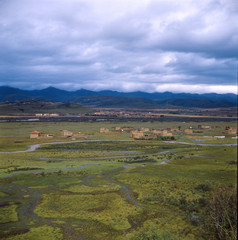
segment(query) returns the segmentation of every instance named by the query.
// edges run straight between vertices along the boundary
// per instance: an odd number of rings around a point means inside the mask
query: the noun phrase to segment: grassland
[[[135,128],[144,127],[154,128],[179,127],[186,128],[192,126],[196,127],[198,123],[141,123],[137,122],[127,123],[50,123],[0,123],[1,133],[0,148],[2,152],[8,152],[27,149],[29,145],[52,141],[63,143],[57,144],[43,145],[35,151],[15,153],[0,153],[0,238],[9,240],[22,239],[98,239],[107,240],[179,239],[211,239],[210,235],[206,233],[203,223],[206,209],[213,193],[219,188],[226,187],[231,188],[236,185],[237,169],[237,146],[227,146],[222,144],[236,143],[228,134],[225,139],[217,140],[207,140],[207,136],[224,135],[221,128],[216,128],[204,131],[203,134],[187,136],[181,133],[177,138],[177,142],[173,143],[158,141],[135,141],[129,137],[129,133],[119,133],[103,134],[99,133],[100,127],[124,126],[129,125]],[[86,138],[76,142],[60,136],[60,130],[64,129],[84,132]],[[49,140],[29,139],[29,133],[35,130],[47,133],[53,133],[56,138]],[[185,145],[178,142],[198,143],[216,142],[222,145],[214,146]],[[224,127],[228,123],[205,123],[205,125],[219,126]],[[193,139],[200,139],[205,140],[197,142]],[[235,122],[228,125],[235,127]]]

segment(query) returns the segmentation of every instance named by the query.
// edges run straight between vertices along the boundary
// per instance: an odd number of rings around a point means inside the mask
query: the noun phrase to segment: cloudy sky
[[[237,93],[238,36],[238,0],[232,0],[104,0],[0,0],[0,85],[6,85],[23,89],[41,89],[50,86],[68,90],[76,90],[82,88],[93,90],[99,90],[108,89],[122,91],[130,91],[165,92],[163,91],[202,93],[206,92],[229,93]]]

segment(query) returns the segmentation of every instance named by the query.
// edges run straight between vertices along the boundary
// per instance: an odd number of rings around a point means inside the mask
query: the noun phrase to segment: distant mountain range
[[[105,107],[138,108],[158,108],[162,106],[192,107],[207,108],[233,107],[237,105],[237,94],[221,94],[211,93],[201,94],[179,93],[173,93],[169,92],[159,93],[133,92],[127,93],[107,90],[105,91],[93,91],[82,89],[75,91],[70,91],[62,90],[52,87],[40,90],[23,90],[6,86],[0,86],[0,102],[10,101],[33,100],[49,102],[71,102],[78,103],[92,107]]]

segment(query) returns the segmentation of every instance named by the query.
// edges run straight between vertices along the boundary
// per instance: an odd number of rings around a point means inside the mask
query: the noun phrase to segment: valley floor
[[[219,134],[219,129],[206,130],[202,136],[192,136],[180,134],[174,142],[147,140],[135,141],[126,133],[103,134],[99,133],[100,127],[112,127],[114,123],[51,123],[1,123],[0,164],[0,238],[9,240],[22,239],[66,239],[107,240],[184,239],[219,239],[216,231],[211,231],[213,224],[211,216],[212,202],[223,190],[222,200],[227,196],[233,199],[233,192],[236,187],[237,169],[237,141],[227,135],[225,139],[214,140],[206,137]],[[86,139],[77,139],[73,141],[60,136],[59,131],[66,128],[72,130],[79,130],[85,133]],[[36,139],[29,139],[29,133],[35,130],[50,132],[55,134],[55,139],[50,140]],[[230,224],[223,235],[223,239],[237,239],[233,230],[236,220],[232,219],[233,213],[228,212]],[[162,126],[177,125],[182,123],[143,123],[131,122],[130,125],[157,128]],[[219,125],[226,127],[226,123],[220,122]]]

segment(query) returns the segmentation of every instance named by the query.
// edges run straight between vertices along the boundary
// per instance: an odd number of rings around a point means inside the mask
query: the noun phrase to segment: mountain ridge
[[[96,107],[124,107],[155,108],[161,105],[168,105],[186,107],[212,108],[223,107],[233,107],[237,105],[237,95],[230,93],[226,94],[208,93],[202,94],[165,92],[161,93],[156,92],[152,93],[143,92],[139,91],[135,92],[121,92],[109,90],[97,91],[93,91],[85,89],[81,89],[74,91],[68,91],[52,87],[39,90],[23,90],[7,86],[0,86],[0,102],[11,101],[28,100],[32,99],[40,101],[63,102],[73,102]]]

